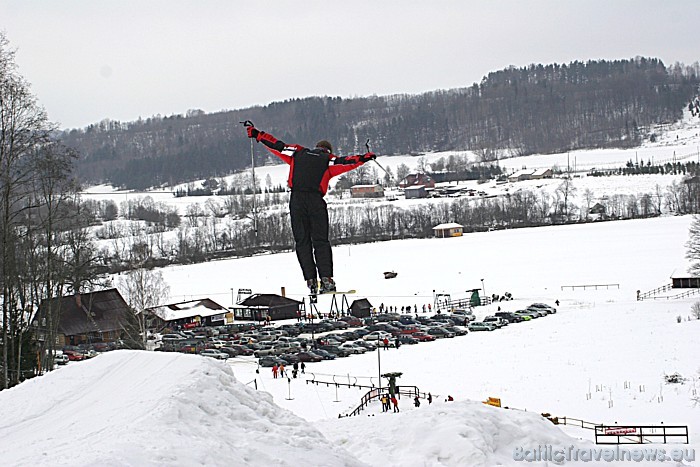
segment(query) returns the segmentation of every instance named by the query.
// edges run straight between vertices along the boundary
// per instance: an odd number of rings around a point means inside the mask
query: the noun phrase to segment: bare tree
[[[593,193],[590,189],[586,188],[583,194],[584,202],[585,200],[586,206],[585,219],[588,219],[590,215],[590,211],[592,202],[594,198],[594,194]]]
[[[132,341],[141,343],[144,347],[147,339],[148,322],[145,310],[159,305],[169,297],[170,290],[163,278],[162,272],[148,269],[143,266],[150,255],[146,247],[137,245],[132,251],[130,262],[133,268],[120,278],[118,285],[120,292],[133,312],[137,325],[139,336],[130,336]]]
[[[691,307],[691,315],[696,319],[700,320],[700,302],[695,302]]]
[[[570,198],[574,195],[577,189],[573,184],[572,180],[568,177],[566,177],[556,190],[555,194],[560,195],[561,207],[561,213],[565,220],[569,220],[570,214],[570,210],[574,207],[569,203]]]

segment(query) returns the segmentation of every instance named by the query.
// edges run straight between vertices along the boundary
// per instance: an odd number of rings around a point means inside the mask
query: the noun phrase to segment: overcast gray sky
[[[156,115],[184,114],[189,108],[211,112],[260,105],[291,98],[319,95],[349,97],[421,92],[469,86],[494,70],[537,63],[568,63],[575,60],[624,59],[637,56],[656,57],[670,65],[678,61],[689,65],[700,60],[700,3],[696,0],[343,0],[247,0],[0,0],[0,28],[17,51],[16,62],[52,121],[64,128],[77,128],[106,119],[131,121]]]

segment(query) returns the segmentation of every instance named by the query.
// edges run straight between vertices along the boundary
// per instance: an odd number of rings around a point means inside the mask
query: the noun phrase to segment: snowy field
[[[512,458],[516,448],[536,449],[540,446],[594,448],[592,431],[569,426],[555,426],[538,415],[543,412],[597,423],[689,425],[691,445],[651,446],[700,450],[700,408],[695,401],[700,382],[697,342],[700,320],[688,320],[691,305],[700,298],[636,302],[636,293],[669,283],[671,274],[687,267],[684,245],[692,217],[686,216],[469,234],[460,238],[408,240],[335,248],[338,286],[351,286],[375,305],[421,305],[432,300],[433,290],[459,297],[472,288],[485,288],[487,294],[511,292],[516,299],[498,304],[505,310],[515,310],[535,301],[561,302],[557,314],[497,330],[308,365],[306,374],[297,379],[273,379],[268,367],[259,369],[253,359],[238,357],[222,363],[196,356],[124,351],[113,352],[85,362],[73,362],[59,370],[0,393],[3,415],[0,427],[0,460],[3,465],[276,465],[466,466],[523,465]],[[233,289],[247,287],[256,292],[278,293],[283,285],[291,296],[303,293],[295,256],[290,253],[166,268],[163,275],[174,292],[173,300],[206,295],[227,306]],[[435,396],[434,404],[414,408],[410,400],[400,400],[401,413],[382,413],[376,402],[355,418],[337,418],[355,408],[366,390],[313,384],[306,381],[376,383],[381,363],[381,372],[400,371],[399,385],[413,385]],[[664,384],[664,376],[677,372],[687,379],[684,384]],[[509,410],[484,406],[480,401],[497,396]],[[478,317],[495,312],[495,304],[475,309]],[[395,279],[384,280],[382,272],[391,268],[399,273]],[[599,290],[564,287],[608,283]],[[328,307],[329,297],[321,297],[319,308]],[[601,461],[585,465],[611,465]],[[444,402],[448,394],[456,401]]]

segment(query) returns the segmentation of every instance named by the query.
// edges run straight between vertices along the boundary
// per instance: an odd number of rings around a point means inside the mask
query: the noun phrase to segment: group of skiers
[[[271,369],[274,379],[283,378],[288,375],[284,364],[279,364],[281,365],[274,364]],[[303,362],[300,363],[294,362],[292,368],[292,377],[297,378],[300,369],[302,374],[305,373],[305,363]]]
[[[393,412],[400,412],[398,405],[398,401],[395,395],[391,394],[382,394],[380,398],[382,405],[382,412],[387,412],[391,411],[393,406]],[[420,398],[417,394],[414,398],[414,405],[417,409],[421,405]],[[428,392],[426,399],[430,405],[433,399],[432,394]],[[451,396],[448,396],[448,400],[453,400]]]

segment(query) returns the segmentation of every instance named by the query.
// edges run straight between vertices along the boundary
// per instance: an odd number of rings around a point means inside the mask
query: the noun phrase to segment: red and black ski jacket
[[[360,155],[344,156],[335,156],[324,148],[309,149],[299,145],[289,145],[264,132],[260,131],[256,139],[260,142],[273,154],[290,165],[288,180],[288,186],[293,191],[320,192],[323,196],[327,192],[330,179],[358,167],[364,163],[360,159]]]

